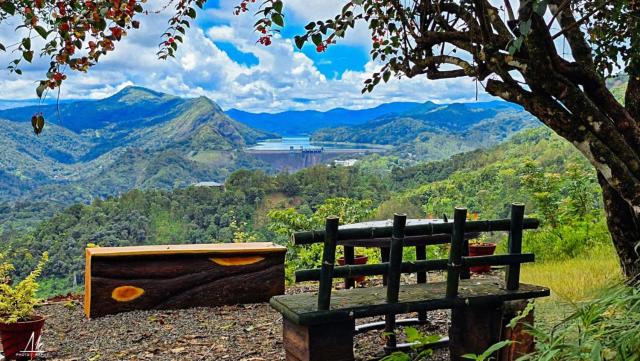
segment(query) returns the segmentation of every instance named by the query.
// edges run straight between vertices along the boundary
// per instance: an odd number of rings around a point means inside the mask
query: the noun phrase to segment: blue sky
[[[379,87],[371,94],[361,95],[360,90],[364,80],[381,66],[369,59],[370,38],[365,25],[358,26],[344,39],[323,53],[317,53],[312,45],[300,51],[293,46],[293,36],[303,32],[303,26],[310,21],[333,17],[346,0],[285,0],[285,28],[269,48],[256,44],[257,35],[252,28],[255,19],[248,13],[238,16],[233,15],[233,7],[240,1],[232,0],[210,0],[204,10],[200,11],[195,25],[189,30],[175,60],[163,61],[156,59],[157,45],[170,13],[166,12],[160,14],[141,17],[141,29],[130,33],[117,47],[115,52],[110,54],[87,74],[69,74],[69,78],[62,90],[62,97],[69,99],[106,97],[129,85],[138,85],[185,97],[206,96],[220,104],[224,109],[235,108],[251,111],[273,112],[294,109],[311,109],[326,110],[337,107],[356,108],[372,107],[389,101],[433,101],[437,102],[474,101],[476,83],[469,79],[430,81],[423,77],[412,79],[395,79]],[[35,81],[43,77],[49,60],[41,59],[24,69],[22,77],[5,73],[0,74],[0,99],[29,99],[34,97]],[[0,30],[0,36],[6,44],[17,37],[10,23],[5,23]],[[6,54],[0,54],[0,64],[8,64],[10,57]],[[152,1],[146,5],[152,8],[160,4]]]

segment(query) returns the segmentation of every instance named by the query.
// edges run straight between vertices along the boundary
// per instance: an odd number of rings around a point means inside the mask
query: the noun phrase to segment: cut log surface
[[[182,308],[216,306],[243,303],[267,302],[271,296],[284,294],[284,258],[287,248],[267,243],[244,243],[240,244],[223,244],[94,248],[87,249],[86,255],[85,296],[85,312],[88,318],[121,312],[142,309],[177,309]]]

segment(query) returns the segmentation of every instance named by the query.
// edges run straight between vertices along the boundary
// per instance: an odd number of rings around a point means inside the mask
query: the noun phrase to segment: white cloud
[[[187,33],[175,59],[160,61],[155,55],[162,31],[166,25],[167,14],[142,18],[142,28],[132,33],[118,45],[115,52],[104,57],[102,62],[86,74],[72,73],[61,91],[62,98],[101,98],[112,94],[127,85],[134,84],[181,96],[206,96],[217,102],[224,108],[237,108],[246,110],[274,112],[289,109],[328,109],[336,107],[364,108],[392,101],[424,101],[429,100],[445,102],[474,99],[475,83],[469,79],[430,81],[424,78],[393,80],[386,84],[382,84],[371,94],[360,95],[363,80],[380,65],[371,62],[367,63],[364,72],[346,71],[337,78],[327,79],[318,69],[312,60],[302,53],[295,50],[291,40],[274,37],[272,46],[264,47],[255,43],[257,37],[252,28],[255,19],[249,15],[233,16],[231,2],[226,2],[223,8],[204,11],[199,15],[207,23],[220,23],[221,19],[229,25],[214,25],[205,30],[195,26]],[[48,63],[46,58],[26,68],[22,76],[0,73],[0,99],[29,99],[34,97],[35,81],[43,77]],[[330,17],[341,1],[318,1],[290,0],[286,3],[291,17],[299,20]],[[216,45],[215,40],[233,44],[241,52],[253,54],[259,61],[256,65],[249,66],[238,63]],[[357,28],[348,41],[361,46],[369,46],[369,37],[366,31],[359,35]],[[10,58],[5,54],[0,56],[0,64],[7,64]],[[0,35],[8,34],[6,29],[0,29]],[[328,57],[320,61],[333,61]]]

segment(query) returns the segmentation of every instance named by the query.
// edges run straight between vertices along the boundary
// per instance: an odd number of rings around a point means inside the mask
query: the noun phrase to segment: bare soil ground
[[[41,359],[48,360],[200,360],[267,361],[285,359],[282,341],[282,319],[280,314],[271,309],[268,304],[253,304],[181,310],[153,311],[136,311],[87,320],[83,314],[81,300],[77,299],[67,300],[58,298],[39,308],[39,313],[48,316],[42,340],[46,352]],[[385,341],[383,331],[372,331],[365,334],[356,336],[354,349],[357,360],[377,360],[384,356],[383,348]],[[418,328],[426,333],[446,336],[449,323],[449,311],[435,311],[428,314],[429,323]],[[287,293],[311,292],[315,286],[304,284],[287,288]],[[432,360],[448,360],[446,350],[437,350]],[[358,319],[358,323],[370,322],[379,319]],[[404,339],[400,334],[399,341]],[[376,284],[379,280],[370,282]]]

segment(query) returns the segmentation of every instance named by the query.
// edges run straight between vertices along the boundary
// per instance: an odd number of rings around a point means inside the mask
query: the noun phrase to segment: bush
[[[640,359],[640,283],[629,286],[622,284],[613,287],[607,290],[597,299],[579,306],[575,313],[549,331],[545,331],[537,328],[530,328],[530,332],[536,337],[537,352],[527,356],[522,360],[574,361],[585,360],[636,361]]]
[[[14,269],[12,264],[4,262],[0,263],[0,322],[8,324],[27,320],[33,316],[35,306],[38,301],[36,294],[38,290],[38,284],[36,280],[40,275],[45,264],[48,260],[48,254],[45,252],[37,265],[31,273],[23,280],[19,282],[16,286],[12,286],[10,280],[10,274]],[[0,262],[4,259],[0,254]]]

